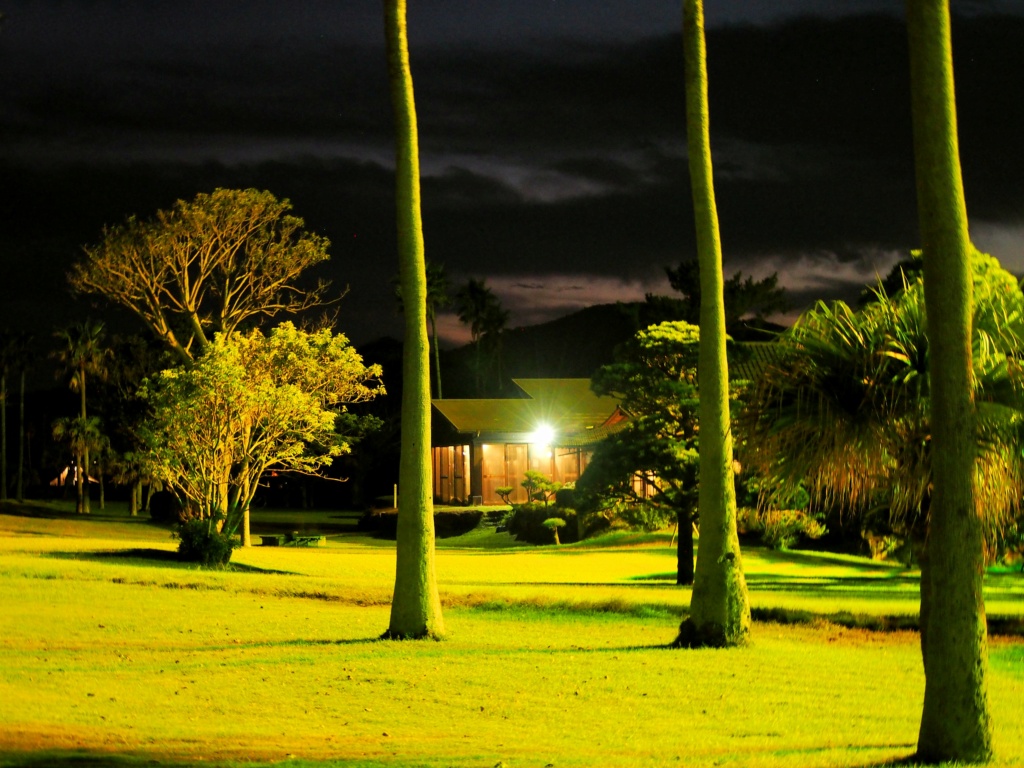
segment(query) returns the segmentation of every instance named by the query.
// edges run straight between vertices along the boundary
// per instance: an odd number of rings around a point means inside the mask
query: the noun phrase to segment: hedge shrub
[[[549,544],[553,542],[552,530],[543,524],[547,520],[556,517],[566,521],[559,535],[561,543],[571,543],[578,540],[576,510],[538,503],[513,505],[513,512],[508,522],[508,530],[517,540],[535,544]]]
[[[460,536],[476,528],[483,519],[484,511],[479,509],[467,509],[465,510],[445,510],[435,511],[434,516],[435,537],[440,539]],[[397,509],[374,510],[363,515],[359,524],[359,528],[378,538],[384,538],[393,540],[397,538]]]
[[[178,549],[179,559],[185,562],[198,563],[205,566],[221,567],[227,564],[236,545],[234,538],[217,531],[215,525],[210,520],[198,519],[191,519],[180,524],[176,532],[179,543]]]

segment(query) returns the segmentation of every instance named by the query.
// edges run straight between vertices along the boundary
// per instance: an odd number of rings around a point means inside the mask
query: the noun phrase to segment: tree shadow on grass
[[[891,758],[885,761],[868,764],[863,768],[924,768],[928,766],[934,767],[935,764],[923,763],[917,761],[916,752],[902,757]],[[914,745],[905,745],[912,747]]]
[[[115,562],[119,564],[146,567],[157,565],[182,570],[195,571],[198,567],[196,563],[185,562],[180,560],[176,551],[151,548],[133,548],[122,550],[82,551],[66,552],[53,552],[45,555],[52,558],[96,562]],[[216,571],[234,573],[254,573],[276,575],[296,575],[292,572],[262,568],[246,564],[230,563],[220,568],[203,568],[204,571]]]
[[[138,768],[142,766],[154,766],[158,765],[162,768],[193,768],[199,765],[215,768],[219,763],[157,759],[139,756],[108,753],[91,753],[82,751],[68,752],[56,752],[47,751],[27,753],[0,753],[0,765],[4,768]]]
[[[885,571],[891,571],[897,574],[904,574],[910,571],[917,571],[889,561],[878,561],[865,558],[857,558],[839,553],[835,553],[822,550],[775,550],[764,548],[760,548],[756,550],[756,557],[769,562],[780,562],[790,564],[800,563],[811,566],[834,565],[851,569],[876,572]]]

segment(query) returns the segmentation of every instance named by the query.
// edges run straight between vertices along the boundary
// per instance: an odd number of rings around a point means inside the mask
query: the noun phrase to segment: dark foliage
[[[158,491],[153,494],[150,500],[150,516],[153,521],[159,523],[169,523],[176,524],[180,522],[183,509],[179,499],[172,493],[168,491]]]
[[[223,566],[227,564],[236,545],[234,538],[217,531],[214,523],[210,520],[192,519],[180,524],[176,533],[179,543],[178,551],[179,559],[185,562],[196,563],[206,566]]]
[[[439,539],[456,537],[474,530],[484,518],[484,512],[479,509],[467,509],[465,510],[449,510],[435,511],[434,518],[435,536]],[[363,515],[359,523],[359,529],[370,533],[375,537],[393,540],[397,538],[397,509],[374,510]]]
[[[536,544],[550,544],[554,542],[552,530],[544,525],[544,521],[556,517],[565,521],[566,525],[560,529],[559,538],[562,543],[571,543],[578,540],[577,516],[575,510],[541,503],[513,505],[513,512],[507,523],[509,532],[516,540]]]

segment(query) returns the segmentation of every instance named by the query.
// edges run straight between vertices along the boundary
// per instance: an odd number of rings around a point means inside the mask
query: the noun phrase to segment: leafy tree
[[[90,465],[90,448],[96,443],[83,437],[94,427],[98,430],[99,426],[88,419],[87,410],[87,382],[90,377],[102,378],[106,376],[109,352],[104,346],[104,327],[102,323],[85,322],[56,333],[61,345],[54,355],[69,375],[69,387],[80,394],[79,439],[74,442],[80,452],[76,454],[77,478],[76,487],[77,495],[76,512],[90,514],[90,499],[88,488]]]
[[[689,166],[697,236],[701,301],[698,375],[700,388],[699,419],[701,427],[699,514],[701,522],[700,550],[695,572],[689,618],[682,623],[676,643],[682,646],[730,646],[746,644],[750,629],[750,611],[737,534],[732,442],[729,403],[721,245],[714,191],[710,144],[703,0],[683,0],[683,36]]]
[[[404,306],[403,380],[396,576],[389,627],[385,636],[395,638],[443,637],[444,626],[435,572],[430,416],[429,348],[426,317],[427,287],[421,213],[417,122],[408,47],[406,0],[384,0],[385,27],[390,93],[396,128],[396,202],[400,280]]]
[[[551,497],[555,494],[563,487],[562,483],[553,481],[549,479],[541,472],[534,470],[527,470],[524,474],[524,479],[521,483],[522,487],[526,490],[529,499],[543,502],[546,507],[549,504]]]
[[[924,256],[924,291],[928,314],[930,356],[933,487],[926,557],[929,562],[929,577],[922,576],[921,590],[931,594],[931,613],[921,616],[922,646],[926,683],[917,754],[924,761],[987,761],[991,755],[991,725],[987,691],[987,633],[982,588],[983,564],[983,535],[975,488],[976,414],[972,384],[972,285],[970,267],[971,250],[958,147],[949,8],[948,0],[907,0],[912,110],[919,220]]]
[[[922,646],[927,649],[933,627],[924,620],[935,612],[936,594],[925,587],[933,578],[933,563],[924,547],[932,535],[937,468],[934,439],[934,345],[929,343],[923,278],[919,275],[894,297],[879,288],[876,300],[855,311],[843,303],[819,304],[779,338],[779,354],[751,391],[739,424],[745,439],[744,462],[785,494],[803,482],[818,501],[861,510],[887,507],[889,516],[881,524],[912,542],[921,562]],[[1024,350],[1021,336],[1024,299],[1015,279],[990,256],[975,253],[972,259],[974,305],[972,343],[973,387],[979,405],[977,438],[973,442],[974,516],[984,521],[993,550],[1018,507],[1024,490],[1024,459],[1020,453],[1024,376],[1017,361]]]
[[[756,320],[763,321],[769,316],[787,310],[789,305],[784,288],[778,286],[777,272],[756,282],[751,276],[744,277],[740,270],[723,282],[723,296],[726,328],[731,329],[742,319],[752,315]],[[699,264],[697,260],[684,260],[675,268],[665,268],[672,288],[683,295],[685,301],[679,308],[684,312],[683,319],[695,324],[699,322],[701,299],[701,286]]]
[[[215,333],[231,334],[253,321],[283,313],[295,313],[322,303],[327,287],[324,282],[307,291],[296,282],[303,270],[327,260],[327,239],[305,231],[303,219],[288,214],[292,205],[266,191],[218,189],[211,194],[199,194],[192,202],[177,201],[171,211],[158,211],[154,219],[146,222],[131,217],[124,225],[106,228],[101,243],[85,250],[85,259],[76,265],[69,276],[72,287],[79,292],[100,294],[132,311],[185,364],[204,352]]]
[[[546,528],[552,531],[553,537],[553,541],[556,546],[560,545],[558,530],[566,526],[566,520],[559,518],[548,518],[541,523]]]
[[[325,329],[312,334],[297,329],[290,323],[283,323],[266,336],[256,329],[247,334],[216,335],[204,355],[192,367],[167,369],[145,386],[144,394],[153,412],[145,431],[154,473],[188,500],[192,511],[202,519],[227,520],[227,531],[241,524],[243,547],[249,544],[249,508],[260,478],[270,469],[313,474],[350,449],[347,441],[335,432],[336,419],[348,404],[365,401],[383,392],[375,383],[381,372],[376,366],[366,366],[344,336]]]
[[[692,584],[694,573],[693,523],[697,520],[698,457],[697,422],[697,353],[699,334],[698,327],[682,321],[660,323],[639,332],[616,352],[617,362],[601,368],[593,378],[592,387],[597,394],[614,395],[631,418],[624,428],[604,439],[597,447],[577,485],[577,494],[585,507],[602,503],[652,506],[673,515],[678,526],[677,584]]]
[[[921,274],[922,270],[922,261],[920,251],[913,251],[909,257],[901,259],[895,264],[881,281],[877,287],[869,285],[862,290],[857,301],[859,307],[877,300],[880,288],[885,295],[891,296],[897,293]]]
[[[486,285],[486,280],[472,278],[454,294],[454,305],[460,321],[469,326],[476,354],[476,385],[478,393],[482,392],[484,365],[483,359],[485,347],[495,356],[499,367],[498,378],[500,383],[500,372],[501,335],[505,328],[509,318],[509,312],[502,308],[500,301],[490,288]]]
[[[426,279],[427,283],[426,310],[427,319],[430,325],[431,337],[431,344],[434,354],[436,390],[437,399],[443,399],[441,372],[440,349],[438,343],[436,317],[438,309],[443,309],[451,304],[450,287],[444,265],[433,262],[428,259],[425,263]],[[395,278],[395,294],[399,304],[399,311],[404,312],[400,282]]]

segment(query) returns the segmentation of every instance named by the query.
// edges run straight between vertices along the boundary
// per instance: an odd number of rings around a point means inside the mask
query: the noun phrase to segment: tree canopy
[[[698,484],[697,419],[697,380],[696,375],[698,327],[682,321],[662,323],[640,331],[617,351],[617,362],[599,369],[592,381],[592,387],[597,394],[615,396],[630,419],[625,426],[599,443],[577,485],[577,495],[585,505],[627,505],[634,509],[652,509],[673,515],[679,525],[678,583],[689,584],[693,581],[692,522],[696,521]]]
[[[773,480],[782,493],[804,482],[817,502],[864,510],[880,505],[891,513],[886,523],[901,534],[923,540],[927,530],[928,504],[932,484],[930,407],[932,390],[929,368],[930,355],[922,276],[919,272],[892,296],[879,286],[875,300],[856,310],[841,302],[816,304],[779,338],[779,353],[753,387],[739,423],[745,439],[742,457],[753,471]],[[978,405],[977,511],[988,523],[988,540],[994,543],[1024,490],[1024,467],[1015,448],[1024,400],[1024,377],[1017,357],[1024,351],[1024,297],[1015,278],[990,255],[975,252],[972,257],[973,291],[973,384]]]
[[[744,276],[741,270],[723,281],[723,295],[726,329],[731,328],[742,319],[750,317],[763,321],[769,316],[786,311],[790,307],[783,288],[778,285],[778,274],[774,273],[760,280],[756,280],[751,276]],[[692,323],[698,323],[701,301],[701,289],[698,260],[683,260],[677,267],[664,269],[672,288],[683,296],[685,309],[684,319]]]
[[[233,510],[244,515],[254,495],[259,478],[270,469],[315,473],[349,450],[349,442],[335,431],[336,418],[348,404],[364,401],[383,393],[379,366],[366,366],[344,335],[322,330],[311,334],[285,322],[265,336],[260,330],[235,335],[217,334],[205,352],[191,367],[167,369],[147,382],[143,392],[153,411],[145,432],[156,475],[179,491],[199,517],[223,517]]]
[[[266,191],[219,189],[210,194],[198,194],[191,202],[177,201],[170,211],[158,211],[152,220],[129,219],[125,224],[107,228],[99,245],[86,248],[84,260],[75,265],[69,277],[73,290],[102,295],[139,316],[150,330],[183,361],[191,361],[208,348],[215,333],[230,334],[261,318],[301,311],[323,302],[327,286],[323,281],[310,289],[298,285],[301,272],[328,259],[328,239],[305,231],[303,219],[290,215],[291,203]]]

